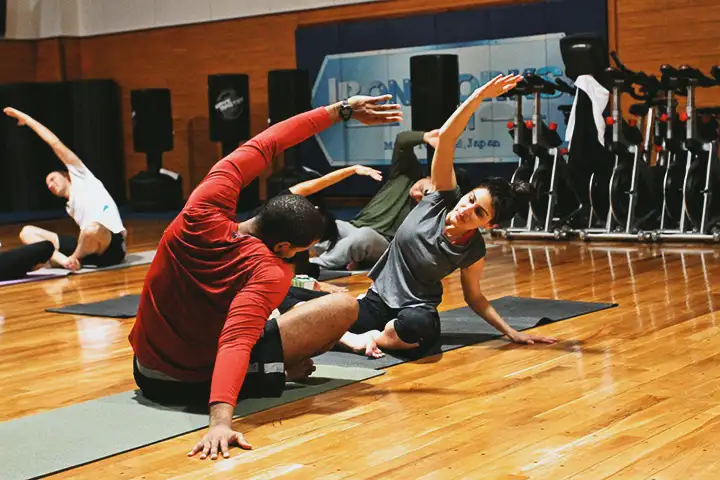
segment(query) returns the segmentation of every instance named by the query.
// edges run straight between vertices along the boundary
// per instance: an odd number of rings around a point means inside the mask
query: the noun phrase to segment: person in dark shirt
[[[436,148],[439,130],[429,132],[407,131],[398,134],[394,146],[391,165],[387,181],[355,218],[348,222],[337,220],[338,241],[334,246],[329,242],[319,244],[312,249],[318,255],[309,261],[323,269],[336,270],[370,268],[383,254],[400,226],[410,212],[432,187],[430,177],[426,175],[425,168],[419,161],[414,151],[415,146],[426,144]],[[467,174],[459,171],[459,182],[464,192],[468,190]]]
[[[278,192],[275,197],[283,195],[298,195],[308,198],[316,207],[323,217],[324,221],[324,229],[320,233],[319,242],[325,242],[331,249],[339,240],[338,222],[335,218],[327,209],[323,200],[317,195],[323,190],[344,180],[353,175],[367,176],[377,181],[382,181],[382,172],[362,165],[353,165],[333,171],[321,177],[304,181]],[[318,266],[310,262],[310,256],[309,251],[301,251],[294,256],[291,262],[294,268],[294,274],[299,275],[305,274],[318,280],[320,272]],[[332,293],[348,290],[323,282],[316,282],[317,290]],[[252,216],[259,214],[263,207],[261,206],[251,213]]]

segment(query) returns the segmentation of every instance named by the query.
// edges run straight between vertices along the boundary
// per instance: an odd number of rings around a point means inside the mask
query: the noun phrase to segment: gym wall
[[[23,81],[31,81],[35,79],[36,65],[36,42],[32,41],[6,41],[0,41],[0,83],[7,83]]]
[[[250,75],[252,134],[258,133],[267,126],[267,73],[270,69],[295,68],[295,32],[297,27],[351,20],[400,17],[415,14],[480,7],[484,5],[535,3],[521,0],[446,0],[431,2],[424,0],[386,0],[381,2],[248,18],[92,37],[42,40],[37,42],[0,41],[0,82],[38,80],[89,78],[114,78],[121,87],[123,124],[125,140],[125,173],[127,180],[145,168],[145,157],[132,151],[132,133],[130,119],[130,89],[164,86],[172,90],[175,134],[175,149],[164,156],[164,166],[183,174],[185,195],[220,156],[219,147],[209,140],[207,112],[207,75],[214,73],[245,73]],[[715,0],[654,1],[638,0],[608,0],[610,45],[618,49],[625,63],[631,68],[657,71],[662,62],[678,64],[685,62],[707,69],[712,63],[720,61],[720,4]],[[699,91],[699,104],[720,104],[720,88]]]
[[[326,104],[349,94],[348,89],[364,94],[389,90],[404,107],[405,121],[397,126],[337,129],[318,134],[318,142],[310,141],[301,145],[306,165],[321,172],[330,171],[329,159],[336,167],[354,163],[364,163],[382,169],[390,163],[393,141],[398,133],[418,123],[415,114],[442,95],[437,85],[432,86],[426,99],[409,91],[410,59],[418,55],[441,53],[458,56],[461,80],[460,101],[496,73],[535,72],[555,78],[564,76],[564,66],[560,51],[560,37],[590,31],[607,37],[607,0],[545,0],[531,3],[487,6],[459,11],[423,13],[394,18],[370,19],[299,27],[296,34],[297,63],[299,67],[309,71],[314,85],[313,102],[315,106]],[[505,124],[514,115],[514,101],[498,100],[480,110],[471,118],[455,152],[456,163],[465,170],[474,182],[488,176],[510,177],[517,166],[517,158],[512,149],[512,141]],[[544,99],[542,108],[548,123],[556,123],[561,137],[565,131],[563,115],[556,107],[573,103],[569,94]],[[371,195],[378,187],[365,177],[353,177],[327,191],[329,195],[351,192],[361,195]],[[455,110],[453,105],[435,124],[436,129]],[[425,159],[424,149],[418,148],[418,158]],[[432,75],[427,73],[422,76],[427,81]],[[531,102],[525,102],[525,108],[531,108]]]

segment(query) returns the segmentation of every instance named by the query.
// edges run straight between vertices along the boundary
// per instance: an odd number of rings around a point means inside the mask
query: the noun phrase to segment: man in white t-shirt
[[[122,221],[116,204],[103,185],[71,150],[66,146],[47,128],[28,115],[13,108],[8,107],[3,110],[9,116],[17,119],[20,126],[25,125],[29,127],[50,146],[58,157],[67,166],[67,172],[56,171],[49,174],[45,180],[51,193],[67,200],[66,211],[75,221],[80,229],[78,237],[60,235],[34,226],[25,226],[20,233],[20,239],[26,245],[50,240],[56,248],[50,263],[75,271],[86,265],[102,267],[118,264],[124,260],[126,252],[125,241],[127,233]]]

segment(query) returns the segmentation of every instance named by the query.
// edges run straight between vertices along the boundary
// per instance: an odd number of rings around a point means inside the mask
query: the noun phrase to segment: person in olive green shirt
[[[399,227],[410,212],[424,195],[430,191],[431,183],[429,178],[414,152],[416,146],[426,143],[434,148],[437,142],[438,130],[428,132],[408,131],[399,133],[396,138],[388,180],[359,214],[349,222],[337,220],[338,234],[338,242],[328,251],[323,243],[314,248],[319,255],[310,259],[311,262],[327,270],[338,270],[362,268],[370,268],[383,254]]]

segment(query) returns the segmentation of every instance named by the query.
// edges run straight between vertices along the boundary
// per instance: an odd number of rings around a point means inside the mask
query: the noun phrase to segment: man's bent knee
[[[421,343],[425,344],[436,341],[440,335],[439,317],[437,312],[420,308],[409,308],[399,312],[398,317],[394,323],[395,330],[399,338],[404,342],[410,344],[414,344]]]
[[[357,299],[345,293],[334,293],[323,297],[326,301],[331,302],[331,308],[344,313],[351,317],[353,322],[354,322],[357,317],[359,310],[359,305]]]
[[[37,241],[38,233],[38,228],[30,225],[26,225],[20,230],[19,237],[22,242],[26,244],[28,243],[32,243],[33,241]]]
[[[98,253],[104,252],[110,245],[112,238],[112,233],[105,227],[96,223],[92,223],[82,228],[80,233],[79,240],[85,254]]]

